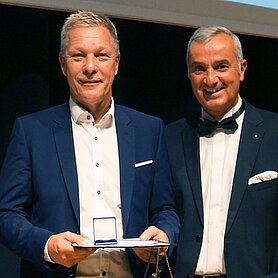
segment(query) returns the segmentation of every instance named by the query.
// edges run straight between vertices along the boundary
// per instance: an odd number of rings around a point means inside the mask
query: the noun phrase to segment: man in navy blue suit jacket
[[[226,28],[218,26],[210,27],[202,27],[195,31],[188,44],[187,53],[188,72],[194,94],[201,105],[201,113],[171,123],[166,130],[168,140],[170,160],[182,223],[176,257],[175,278],[203,277],[254,278],[278,278],[278,127],[278,118],[277,114],[257,109],[239,96],[239,87],[244,78],[247,62],[243,58],[240,40]]]
[[[112,97],[112,84],[118,69],[120,55],[116,30],[112,22],[106,17],[90,12],[81,11],[70,16],[65,23],[61,35],[61,52],[59,56],[62,71],[69,83],[71,97],[69,102],[40,112],[22,117],[16,120],[1,173],[0,182],[0,241],[21,257],[21,277],[122,277],[143,277],[144,270],[152,250],[147,249],[121,250],[104,250],[88,248],[73,248],[72,243],[83,245],[91,239],[92,223],[93,217],[117,217],[117,236],[124,238],[139,237],[143,240],[153,239],[168,242],[176,242],[179,230],[179,218],[177,214],[173,195],[170,169],[164,135],[164,125],[160,119],[114,104]]]

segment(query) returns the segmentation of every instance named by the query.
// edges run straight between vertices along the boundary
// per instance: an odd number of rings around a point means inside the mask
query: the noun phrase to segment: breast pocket
[[[267,190],[271,188],[276,186],[277,188],[278,184],[278,178],[277,178],[270,180],[261,182],[254,184],[248,185],[247,190],[251,192],[254,191]]]
[[[152,187],[152,183],[154,175],[154,165],[153,160],[146,160],[148,161],[139,162],[135,164],[135,182],[137,185],[138,186],[142,188],[142,189],[146,187],[150,189]]]

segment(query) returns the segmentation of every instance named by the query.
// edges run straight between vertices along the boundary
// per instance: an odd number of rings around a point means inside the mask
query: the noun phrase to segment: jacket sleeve
[[[22,258],[35,262],[44,263],[44,247],[47,240],[53,233],[45,229],[39,227],[32,224],[32,207],[35,199],[33,187],[32,174],[32,156],[25,135],[21,119],[17,119],[15,123],[0,176],[0,242]]]
[[[178,239],[179,232],[180,226],[180,220],[177,212],[174,194],[171,174],[168,153],[166,144],[164,123],[160,121],[157,143],[157,148],[155,156],[154,165],[155,169],[153,189],[150,211],[151,220],[150,221],[151,225],[154,225],[165,232],[169,238],[169,242],[173,243],[177,243]]]

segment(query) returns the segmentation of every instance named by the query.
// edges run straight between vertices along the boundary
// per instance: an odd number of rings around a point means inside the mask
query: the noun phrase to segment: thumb
[[[154,237],[157,233],[156,230],[158,229],[154,226],[152,226],[148,227],[139,237],[141,241],[142,240],[145,241],[150,239]]]
[[[88,245],[88,242],[85,240],[84,240],[82,236],[71,232],[67,232],[65,236],[66,240],[70,241],[72,243],[76,243],[78,245]]]

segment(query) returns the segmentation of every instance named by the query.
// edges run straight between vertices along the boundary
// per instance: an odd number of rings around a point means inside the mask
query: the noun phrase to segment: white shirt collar
[[[86,123],[84,124],[89,124],[93,123],[95,127],[100,128],[108,128],[112,126],[113,119],[114,115],[114,101],[112,97],[111,100],[111,104],[109,109],[105,115],[102,118],[98,124],[94,124],[94,119],[93,115],[83,108],[73,101],[71,97],[70,96],[69,103],[72,118],[75,123],[80,125],[81,124]]]

